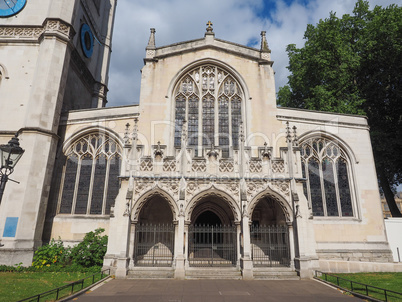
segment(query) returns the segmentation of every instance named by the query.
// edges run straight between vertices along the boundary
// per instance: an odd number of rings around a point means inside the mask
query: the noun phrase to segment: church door
[[[217,215],[210,211],[204,211],[197,219],[194,225],[189,226],[189,256],[188,254],[189,265],[195,267],[212,267],[235,266],[237,261],[236,253],[237,249],[236,242],[236,227],[223,225]]]

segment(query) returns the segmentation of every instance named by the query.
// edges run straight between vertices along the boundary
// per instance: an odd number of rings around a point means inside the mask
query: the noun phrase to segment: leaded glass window
[[[219,67],[211,65],[204,65],[195,68],[183,76],[176,86],[175,95],[175,122],[174,143],[175,147],[181,147],[181,133],[184,120],[188,121],[188,146],[194,146],[197,150],[213,145],[221,148],[223,157],[228,157],[229,153],[230,147],[238,147],[239,126],[242,120],[242,105],[244,97],[242,90],[238,82],[226,71]]]
[[[199,103],[198,99],[199,98],[194,95],[189,98],[188,106],[189,104],[188,125],[188,144],[191,146],[197,146],[198,144],[198,111]]]
[[[302,172],[303,177],[308,179],[303,186],[303,191],[309,202],[309,206],[314,216],[354,217],[351,189],[350,180],[350,171],[348,159],[344,151],[340,146],[329,140],[324,138],[314,138],[304,141],[301,145]]]
[[[72,144],[67,151],[67,157],[64,171],[59,204],[59,213],[64,214],[97,214],[101,215],[110,213],[110,207],[113,205],[119,189],[119,182],[118,177],[120,173],[121,159],[121,149],[119,144],[107,135],[103,134],[90,134],[81,138]]]
[[[183,121],[185,120],[186,112],[186,99],[183,95],[179,95],[176,99],[176,103],[175,124],[175,128],[174,145],[178,148],[181,144],[181,140]]]
[[[203,134],[203,146],[212,146],[210,145],[214,143],[214,132],[215,134],[214,127],[214,100],[212,96],[208,95],[203,98],[202,106]]]

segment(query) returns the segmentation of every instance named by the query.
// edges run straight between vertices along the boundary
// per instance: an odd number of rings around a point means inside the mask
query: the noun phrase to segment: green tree
[[[292,44],[287,47],[290,75],[286,86],[280,88],[278,92],[278,103],[282,106],[343,113],[367,115],[371,131],[371,138],[379,182],[393,216],[402,217],[394,198],[394,188],[402,182],[402,157],[400,156],[402,144],[401,128],[402,120],[402,8],[394,4],[385,8],[377,6],[370,12],[368,1],[358,0],[352,15],[347,14],[339,18],[331,12],[329,18],[320,21],[316,26],[308,25],[304,37],[306,41],[304,47],[298,48]]]

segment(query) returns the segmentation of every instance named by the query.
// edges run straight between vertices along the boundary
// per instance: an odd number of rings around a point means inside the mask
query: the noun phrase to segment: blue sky
[[[330,11],[336,12],[339,17],[346,13],[351,14],[355,4],[356,0],[205,0],[201,1],[187,0],[118,0],[113,37],[112,51],[109,79],[108,106],[132,105],[139,102],[140,80],[140,74],[151,27],[156,29],[156,47],[184,41],[201,38],[204,36],[207,21],[212,20],[216,38],[259,48],[260,32],[264,29],[267,33],[268,43],[272,51],[272,58],[276,75],[276,89],[286,84],[288,73],[286,68],[288,61],[285,49],[288,44],[296,44],[299,48],[304,44],[303,35],[308,23],[315,24],[321,19],[328,17]],[[376,5],[387,6],[396,2],[388,0],[370,0],[371,9]]]

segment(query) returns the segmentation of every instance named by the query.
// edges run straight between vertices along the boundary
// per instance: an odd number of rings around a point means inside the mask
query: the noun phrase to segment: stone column
[[[183,204],[181,202],[180,206],[180,210],[179,215],[176,226],[175,239],[175,279],[178,279],[183,280],[185,277],[185,255],[184,251],[185,247],[184,242],[185,238],[184,237],[185,229],[184,212],[182,208]]]
[[[250,226],[250,221],[246,208],[246,204],[243,205],[242,223],[241,221],[242,235],[243,252],[242,254],[241,261],[242,275],[244,280],[249,280],[253,279],[253,265],[251,257],[251,249]]]
[[[287,222],[289,237],[289,243],[290,261],[290,268],[293,269],[295,268],[294,262],[295,256],[295,249],[294,234],[293,223],[291,222]]]

